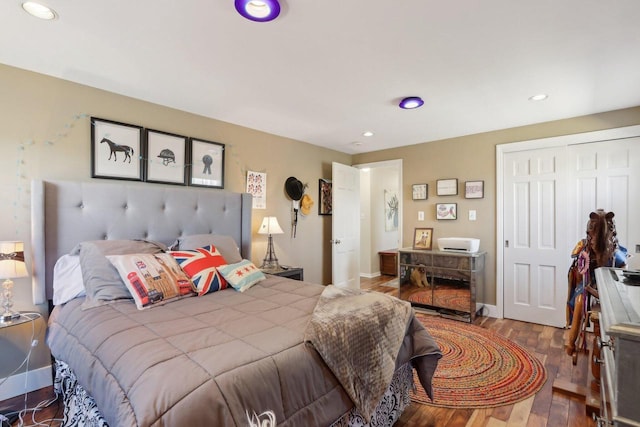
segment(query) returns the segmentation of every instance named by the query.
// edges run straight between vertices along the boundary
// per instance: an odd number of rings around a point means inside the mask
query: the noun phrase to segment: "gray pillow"
[[[86,296],[83,308],[95,307],[117,299],[132,299],[131,295],[124,283],[123,283],[117,270],[106,257],[106,255],[120,255],[138,253],[159,253],[168,249],[161,243],[142,240],[106,240],[82,242],[70,253],[78,252]]]
[[[172,246],[172,250],[194,250],[205,246],[212,245],[219,251],[228,264],[234,264],[239,262],[243,259],[237,244],[233,238],[226,235],[204,234],[199,234],[197,235],[184,236],[177,239]]]

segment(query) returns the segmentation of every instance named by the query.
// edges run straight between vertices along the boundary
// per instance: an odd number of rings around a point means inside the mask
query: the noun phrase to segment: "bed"
[[[159,426],[190,425],[255,426],[303,426],[392,425],[409,403],[414,368],[427,391],[441,351],[409,309],[390,298],[359,291],[351,291],[267,275],[240,292],[231,286],[198,296],[180,295],[149,307],[137,304],[151,299],[115,298],[95,304],[85,275],[89,269],[83,264],[82,273],[86,294],[59,301],[50,315],[47,342],[55,359],[55,386],[65,400],[65,425]],[[151,242],[189,251],[189,244],[201,246],[204,239],[224,238],[225,258],[236,258],[219,267],[219,271],[251,260],[251,200],[250,195],[216,190],[158,186],[130,183],[33,181],[32,186],[32,238],[34,303],[54,301],[54,268],[60,259],[94,244],[125,242]],[[389,349],[360,347],[361,341],[381,341],[380,335],[395,337]],[[342,370],[343,359],[356,358],[380,361],[374,366],[352,365]],[[343,343],[323,341],[339,334]],[[351,310],[356,317],[347,317],[346,312]],[[229,239],[237,245],[230,250]],[[132,296],[136,288],[128,285]]]

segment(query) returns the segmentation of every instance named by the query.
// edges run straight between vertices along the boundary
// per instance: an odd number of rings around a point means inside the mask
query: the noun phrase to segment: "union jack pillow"
[[[220,274],[217,267],[228,264],[224,258],[213,245],[191,250],[182,250],[169,252],[176,260],[185,273],[190,277],[197,289],[198,297],[213,292],[227,288],[227,282],[224,277]]]

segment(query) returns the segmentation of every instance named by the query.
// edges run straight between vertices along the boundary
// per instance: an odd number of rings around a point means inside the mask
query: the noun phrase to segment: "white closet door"
[[[518,149],[504,153],[502,168],[503,189],[502,218],[502,272],[504,317],[547,325],[564,326],[567,291],[567,270],[571,261],[570,253],[576,242],[585,236],[589,213],[599,208],[614,212],[618,239],[632,256],[628,261],[629,268],[640,269],[640,137],[636,136],[639,129],[622,129],[570,136],[571,142],[528,149],[525,144]],[[607,138],[597,138],[605,134],[612,134]]]
[[[566,149],[562,147],[505,153],[504,170],[504,242],[504,316],[508,318],[558,327],[565,326],[565,305],[567,294],[567,284],[566,273],[568,264],[566,236]]]
[[[599,208],[614,212],[618,241],[633,254],[640,242],[640,137],[573,145],[569,146],[569,159],[570,189],[569,194],[572,219],[571,239],[575,242],[584,237],[589,213]],[[629,260],[630,267],[640,268],[640,260],[637,255]]]

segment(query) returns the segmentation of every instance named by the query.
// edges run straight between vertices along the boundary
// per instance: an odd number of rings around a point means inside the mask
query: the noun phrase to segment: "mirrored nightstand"
[[[26,324],[31,323],[34,328],[34,334],[32,338],[31,347],[35,347],[37,344],[35,324],[34,326],[33,323],[42,317],[39,313],[30,312],[28,313],[19,313],[19,316],[5,321],[0,322],[0,334],[4,335],[5,334],[9,333],[8,329],[14,326],[22,325]],[[8,407],[0,407],[0,414],[6,414],[13,413],[15,408]],[[30,356],[30,351],[26,356],[26,362]],[[16,361],[16,365],[20,365],[20,361]],[[26,373],[28,374],[28,370]]]

